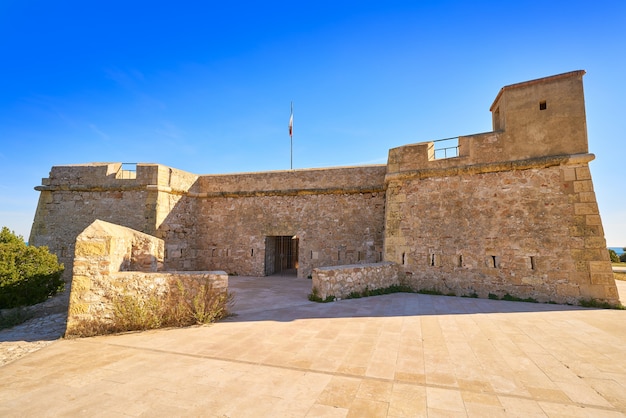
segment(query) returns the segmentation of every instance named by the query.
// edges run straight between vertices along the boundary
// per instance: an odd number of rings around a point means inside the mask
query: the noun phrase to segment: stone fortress
[[[393,266],[396,276],[416,290],[431,290],[459,295],[531,297],[541,302],[574,303],[587,299],[619,303],[588,163],[595,158],[588,150],[582,70],[502,87],[491,107],[493,131],[459,137],[452,156],[439,156],[436,141],[411,144],[389,150],[388,164],[365,166],[217,175],[198,175],[157,164],[95,163],[54,167],[37,189],[41,194],[29,242],[48,246],[66,266],[67,280],[71,280],[77,236],[98,219],[162,239],[164,244],[163,271],[223,271],[235,275],[262,276],[291,271],[303,278],[331,273],[333,267],[354,272],[369,267],[365,281],[381,267]]]

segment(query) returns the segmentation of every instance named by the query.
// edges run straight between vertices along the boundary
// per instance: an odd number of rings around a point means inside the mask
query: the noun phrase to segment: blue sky
[[[626,246],[626,203],[623,166],[626,161],[626,1],[534,1],[300,1],[228,2],[56,1],[0,0],[0,224],[28,238],[38,198],[37,186],[54,165],[109,161],[158,163],[201,174],[290,169],[290,144],[287,129],[291,100],[294,104],[294,168],[303,168],[385,163],[389,147],[491,130],[490,106],[501,86],[574,70],[587,70],[584,80],[590,152],[596,155],[591,168],[608,246]]]

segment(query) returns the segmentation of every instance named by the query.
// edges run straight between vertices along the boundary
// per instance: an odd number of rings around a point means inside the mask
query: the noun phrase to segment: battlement
[[[48,178],[43,178],[41,186],[34,187],[39,191],[47,191],[70,190],[78,191],[83,190],[123,190],[146,189],[161,189],[165,191],[187,191],[197,179],[197,175],[158,164],[146,163],[132,164],[134,170],[125,169],[126,163],[114,162],[116,163],[93,163],[58,166],[52,167]]]
[[[341,167],[309,169],[214,175],[201,175],[191,191],[193,196],[202,197],[220,196],[277,195],[349,193],[353,192],[384,191],[384,181],[386,170],[386,165],[374,165],[370,166]]]

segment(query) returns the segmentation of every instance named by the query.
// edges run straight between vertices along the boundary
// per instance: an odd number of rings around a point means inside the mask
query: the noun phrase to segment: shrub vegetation
[[[12,308],[37,304],[64,290],[64,283],[61,277],[64,269],[63,265],[58,263],[56,255],[50,253],[47,247],[38,247],[28,246],[22,237],[18,236],[4,226],[0,232],[0,309]]]

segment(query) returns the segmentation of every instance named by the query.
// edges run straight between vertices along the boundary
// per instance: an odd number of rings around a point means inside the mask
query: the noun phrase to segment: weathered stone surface
[[[389,288],[391,286],[400,284],[399,277],[399,268],[395,263],[385,262],[380,263],[356,265],[349,265],[329,267],[323,267],[314,269],[312,273],[312,285],[315,290],[321,299],[325,299],[330,296],[337,298],[344,298],[353,293],[361,294],[367,290],[371,291],[373,290]]]

